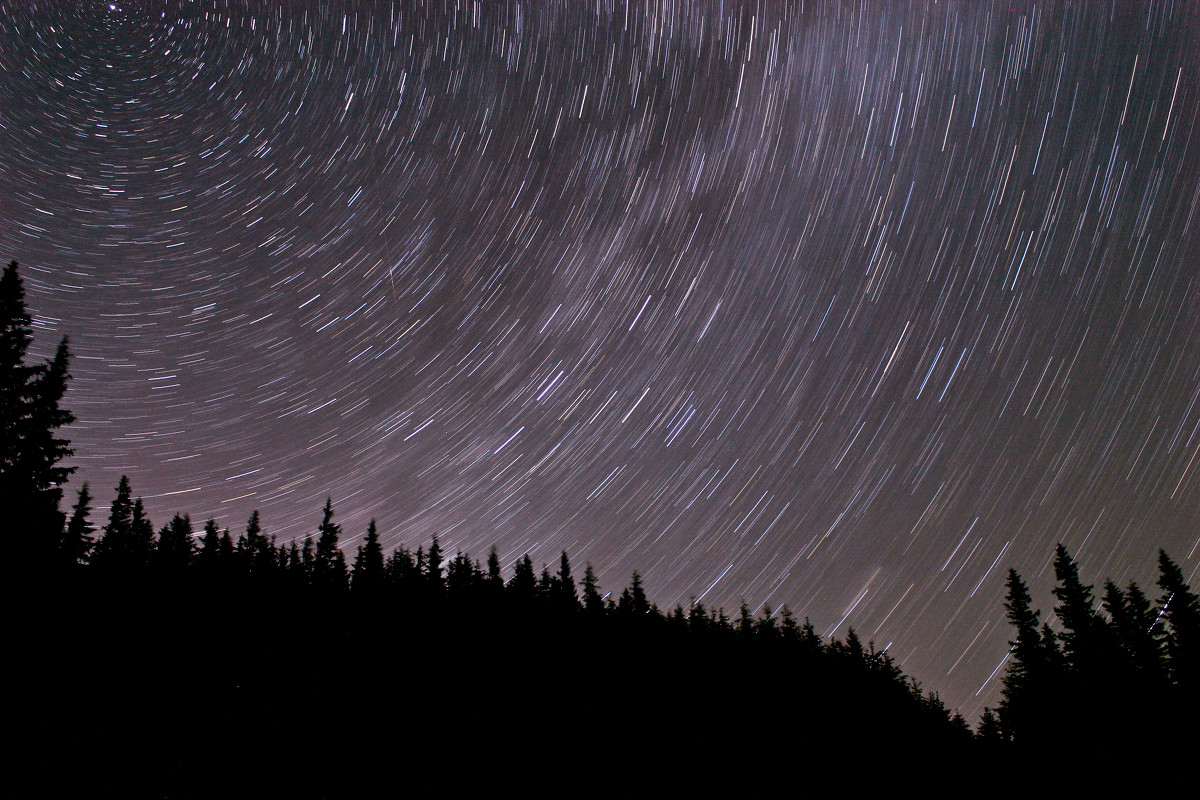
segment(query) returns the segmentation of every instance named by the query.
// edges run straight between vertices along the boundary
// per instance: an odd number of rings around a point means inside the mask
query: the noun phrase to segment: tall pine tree
[[[434,534],[428,551],[425,555],[425,575],[427,588],[432,597],[439,597],[445,590],[445,580],[442,569],[443,554],[438,539]]]
[[[599,585],[591,563],[586,563],[584,576],[582,580],[583,602],[584,609],[589,615],[600,616],[604,613],[604,601],[599,589]]]
[[[1053,591],[1057,599],[1056,614],[1063,624],[1064,630],[1060,637],[1063,643],[1063,651],[1069,667],[1075,672],[1087,672],[1101,663],[1105,633],[1103,624],[1094,607],[1092,586],[1084,584],[1079,576],[1078,565],[1063,544],[1058,544],[1053,567],[1059,584]]]
[[[382,548],[380,544],[375,520],[371,519],[369,524],[367,533],[363,544],[359,546],[351,574],[351,588],[357,594],[371,595],[380,591],[385,581],[385,566]]]
[[[126,567],[132,547],[132,508],[131,489],[128,477],[122,474],[116,492],[116,496],[111,504],[108,523],[104,526],[101,537],[94,548],[92,562],[97,568],[116,572],[123,571]]]
[[[195,543],[190,518],[186,515],[176,514],[160,532],[154,554],[154,565],[158,579],[177,580],[190,565],[195,552]]]
[[[91,512],[91,496],[86,482],[80,489],[70,518],[65,528],[59,548],[61,562],[68,567],[86,563],[94,544],[92,534],[95,529],[89,519]]]
[[[23,287],[15,260],[0,274],[0,502],[8,511],[9,551],[14,563],[24,564],[30,557],[44,565],[54,558],[62,537],[65,519],[60,509],[62,486],[74,469],[61,463],[73,453],[68,441],[58,436],[59,430],[74,421],[74,415],[60,406],[69,381],[69,352],[66,337],[59,345],[52,360],[33,368],[24,363],[32,338],[31,319],[25,306]]]
[[[575,611],[578,607],[578,600],[576,592],[576,585],[572,574],[568,556],[565,550],[561,552],[559,571],[554,584],[555,592],[554,600],[556,607],[566,611]]]
[[[1187,689],[1194,699],[1200,692],[1200,599],[1185,581],[1181,570],[1167,555],[1165,551],[1160,550],[1158,584],[1162,592],[1160,602],[1169,630],[1167,642],[1171,679],[1178,685]]]
[[[36,370],[24,364],[25,355],[32,340],[32,324],[25,305],[23,285],[19,276],[17,262],[12,261],[0,276],[0,482],[0,486],[6,491],[12,491],[7,483],[14,477],[18,456],[21,452],[19,435],[28,412],[29,384]]]
[[[1056,648],[1053,632],[1046,625],[1039,629],[1040,612],[1034,608],[1028,588],[1015,569],[1009,569],[1007,581],[1006,617],[1016,631],[1016,638],[1010,642],[1010,661],[1003,680],[1002,701],[998,710],[1000,724],[1007,738],[1022,742],[1037,741],[1050,733],[1045,726],[1050,712],[1049,703],[1054,694],[1056,686],[1055,672]]]
[[[334,514],[331,501],[328,497],[323,512],[323,518],[319,528],[319,535],[312,565],[312,581],[314,586],[327,591],[340,592],[347,589],[347,571],[344,555],[338,544],[340,533],[340,526],[332,522]]]
[[[245,533],[237,540],[235,548],[241,570],[253,579],[261,579],[273,573],[277,563],[277,557],[272,542],[262,531],[259,512],[254,510],[248,520]]]
[[[527,554],[515,564],[513,576],[507,584],[507,595],[520,603],[524,603],[532,601],[536,597],[537,581],[531,557]]]
[[[1158,683],[1164,676],[1164,663],[1162,641],[1163,633],[1158,613],[1136,583],[1132,581],[1123,592],[1113,581],[1109,580],[1104,584],[1103,606],[1110,618],[1111,634],[1121,654],[1122,667],[1128,674],[1125,679],[1143,682]]]

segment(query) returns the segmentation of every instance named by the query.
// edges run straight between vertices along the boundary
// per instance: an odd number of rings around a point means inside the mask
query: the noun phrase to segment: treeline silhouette
[[[15,262],[0,277],[0,523],[5,527],[11,729],[19,731],[7,796],[391,796],[440,792],[568,793],[642,795],[656,788],[714,794],[721,786],[820,785],[812,775],[850,769],[937,795],[959,793],[958,781],[999,765],[1018,773],[1044,748],[1102,753],[1186,753],[1196,708],[1197,599],[1165,553],[1160,555],[1160,598],[1155,606],[1138,587],[1106,584],[1101,611],[1064,548],[1056,559],[1059,632],[1041,621],[1018,574],[1010,572],[1007,617],[1016,629],[999,708],[986,710],[977,730],[851,628],[843,640],[826,640],[785,606],[753,613],[744,602],[733,616],[698,602],[665,611],[651,603],[637,571],[618,593],[604,593],[589,563],[579,576],[567,553],[538,570],[528,554],[505,567],[494,547],[482,564],[464,552],[446,553],[435,535],[427,545],[385,553],[373,519],[350,560],[329,499],[303,541],[278,542],[265,532],[257,510],[236,535],[209,519],[198,532],[187,515],[177,514],[157,530],[124,476],[100,526],[88,485],[77,490],[69,515],[61,510],[71,448],[59,433],[74,417],[61,407],[69,378],[67,341],[44,365],[25,365],[32,330]]]
[[[635,765],[661,777],[664,763],[687,767],[682,782],[726,778],[717,760],[736,749],[767,745],[835,760],[895,758],[968,749],[973,739],[966,721],[904,674],[891,656],[849,632],[843,641],[825,640],[785,607],[753,614],[744,603],[733,617],[698,602],[665,613],[650,602],[638,572],[618,594],[604,594],[589,563],[579,578],[565,551],[553,569],[524,556],[505,571],[494,548],[483,564],[464,553],[444,554],[437,537],[414,551],[399,546],[386,556],[373,520],[349,565],[339,545],[343,535],[330,501],[314,519],[314,535],[281,545],[264,533],[257,511],[236,537],[210,520],[197,533],[186,515],[177,515],[156,531],[123,477],[102,528],[94,529],[88,488],[81,488],[64,530],[53,596],[41,599],[59,610],[39,649],[58,653],[38,668],[63,686],[79,686],[81,659],[70,654],[99,654],[83,668],[104,692],[65,696],[56,722],[43,729],[40,752],[50,773],[61,752],[54,740],[66,729],[97,771],[124,765],[104,780],[118,785],[128,776],[130,741],[141,756],[135,765],[169,794],[218,792],[222,781],[259,779],[261,762],[234,748],[213,752],[179,746],[191,736],[251,738],[260,757],[284,759],[307,739],[331,731],[385,764],[390,754],[467,753],[500,763],[528,761],[550,771],[575,762],[593,771]],[[114,720],[122,735],[108,739]]]
[[[1200,599],[1186,582],[1178,565],[1161,549],[1158,555],[1158,602],[1152,602],[1138,584],[1132,581],[1123,589],[1110,579],[1105,581],[1098,609],[1093,586],[1083,582],[1072,554],[1060,543],[1054,561],[1057,632],[1033,605],[1027,585],[1015,569],[1008,571],[1006,617],[1015,630],[1003,683],[1003,697],[998,709],[985,709],[978,727],[978,736],[990,749],[1018,747],[1025,751],[1073,751],[1120,759],[1127,765],[1156,763],[1165,753],[1200,752],[1197,714],[1200,710]]]

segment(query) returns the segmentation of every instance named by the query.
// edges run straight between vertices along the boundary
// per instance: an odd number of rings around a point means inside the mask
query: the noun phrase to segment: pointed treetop
[[[93,546],[93,534],[95,527],[89,522],[91,497],[87,483],[84,483],[78,492],[76,504],[66,527],[60,549],[64,562],[71,565],[85,562]]]

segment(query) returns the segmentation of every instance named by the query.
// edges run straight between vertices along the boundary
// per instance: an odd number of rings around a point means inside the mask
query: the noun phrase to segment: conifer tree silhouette
[[[424,576],[428,593],[435,597],[440,597],[446,588],[442,568],[443,554],[437,536],[433,535],[428,552],[425,555],[425,572]]]
[[[993,709],[989,707],[985,707],[982,713],[977,731],[977,737],[983,742],[993,746],[1001,743],[1004,739],[1003,732],[998,718]]]
[[[532,561],[527,553],[515,566],[513,575],[507,585],[507,595],[519,603],[527,603],[534,600],[537,590],[537,582]]]
[[[800,629],[799,639],[802,649],[802,651],[810,655],[818,653],[823,648],[823,643],[820,636],[816,631],[810,619],[806,617],[804,622]]]
[[[191,563],[195,552],[192,525],[188,516],[176,514],[160,532],[154,552],[154,566],[159,578],[178,579]]]
[[[1063,653],[1069,668],[1077,672],[1086,672],[1100,664],[1105,633],[1103,623],[1095,611],[1092,586],[1083,584],[1079,576],[1078,565],[1063,544],[1058,544],[1053,567],[1059,584],[1053,591],[1057,599],[1056,614],[1063,624],[1064,630],[1060,636],[1063,643]]]
[[[375,594],[382,590],[385,580],[385,566],[382,548],[380,544],[375,520],[371,518],[363,544],[358,548],[351,576],[351,588],[355,593],[366,594]]]
[[[592,565],[587,563],[582,581],[583,603],[584,610],[591,616],[601,616],[604,612],[604,603]]]
[[[1165,676],[1163,641],[1164,632],[1160,623],[1160,615],[1136,583],[1131,581],[1123,592],[1113,581],[1109,580],[1104,583],[1103,607],[1110,617],[1111,633],[1121,654],[1121,659],[1127,679],[1153,684],[1160,683]]]
[[[739,610],[735,625],[737,632],[744,637],[750,636],[754,630],[754,619],[747,603],[743,599],[739,606]]]
[[[1162,614],[1169,627],[1166,646],[1170,664],[1170,673],[1173,683],[1186,689],[1193,704],[1200,693],[1200,599],[1185,581],[1181,570],[1167,555],[1164,550],[1160,550],[1158,561],[1159,570],[1158,585],[1162,592],[1160,599]]]
[[[12,261],[0,276],[0,498],[6,508],[12,507],[23,488],[17,478],[18,460],[22,457],[23,433],[26,425],[30,401],[30,385],[36,370],[23,362],[32,340],[32,323],[25,305],[23,285],[18,273],[18,262]],[[13,539],[25,538],[16,528],[14,519]]]
[[[1003,680],[1002,701],[998,710],[999,720],[1006,737],[1016,740],[1036,739],[1050,733],[1044,727],[1049,711],[1048,705],[1056,689],[1054,666],[1057,654],[1055,636],[1048,626],[1039,627],[1040,611],[1033,608],[1028,588],[1015,569],[1009,569],[1007,581],[1006,617],[1016,631],[1016,639],[1010,642],[1010,661]]]
[[[312,582],[314,586],[323,591],[339,593],[348,589],[348,577],[344,555],[339,546],[340,526],[332,522],[334,514],[332,507],[331,498],[327,498],[323,511],[322,521],[318,529],[319,534],[311,569]],[[309,546],[306,538],[306,551]]]
[[[301,546],[293,539],[288,548],[288,568],[284,578],[291,587],[298,588],[305,587],[311,584],[313,553],[313,546],[311,536],[306,536]]]
[[[19,276],[17,262],[12,261],[0,276],[0,429],[4,434],[0,439],[0,470],[6,473],[13,468],[20,452],[20,441],[16,436],[27,410],[28,384],[35,370],[23,362],[32,338],[32,322],[25,305],[23,284]]]
[[[412,553],[406,548],[401,546],[395,549],[387,561],[385,568],[387,579],[392,588],[393,595],[399,602],[405,602],[420,595],[416,590],[421,579],[421,574]]]
[[[96,544],[93,556],[93,564],[102,569],[121,571],[127,568],[133,546],[132,506],[131,489],[127,476],[122,475],[116,490],[116,496],[111,504],[108,523],[104,526],[101,537]]]
[[[481,578],[476,564],[472,562],[468,555],[459,550],[447,566],[445,581],[447,595],[460,605],[471,602],[474,598],[475,591]]]
[[[24,363],[32,338],[32,321],[27,310],[17,262],[11,262],[0,277],[0,502],[8,511],[9,551],[13,563],[49,565],[62,539],[65,518],[59,509],[63,485],[74,469],[60,463],[73,453],[68,441],[58,437],[58,430],[74,421],[73,414],[61,407],[68,380],[69,349],[66,337],[60,343],[52,360],[32,368]]]
[[[221,540],[219,527],[214,519],[209,519],[205,523],[199,549],[196,555],[196,565],[199,572],[206,579],[216,583],[220,577],[219,573],[224,565],[221,562]]]
[[[153,524],[147,515],[143,500],[139,497],[134,501],[131,514],[130,537],[129,566],[139,572],[144,572],[150,564],[156,545]]]
[[[235,551],[240,569],[244,575],[264,577],[272,574],[278,560],[271,542],[262,532],[259,512],[254,510],[248,520],[244,534],[239,537],[235,545]]]
[[[566,551],[562,551],[558,573],[555,577],[555,596],[554,603],[558,609],[566,611],[575,611],[578,607],[578,599],[576,591],[576,585],[572,574],[568,555]]]
[[[550,573],[547,566],[544,562],[537,583],[537,588],[536,592],[539,599],[545,604],[551,603],[554,599],[557,593],[556,579]]]
[[[36,371],[30,389],[28,411],[21,434],[21,452],[17,462],[17,479],[25,485],[28,494],[22,507],[27,527],[41,545],[41,557],[46,557],[53,546],[55,536],[62,530],[64,518],[59,509],[63,485],[75,468],[61,465],[61,461],[74,453],[67,440],[58,437],[57,431],[74,421],[74,415],[60,406],[67,389],[69,353],[67,339],[63,338],[53,359]]]
[[[91,505],[91,497],[88,484],[84,483],[80,489],[70,518],[66,526],[59,549],[61,562],[66,566],[73,567],[86,563],[94,545],[92,534],[96,528],[90,523]]]
[[[500,560],[495,545],[490,550],[486,564],[485,590],[490,601],[496,602],[503,596],[504,582]]]
[[[645,592],[640,573],[635,569],[631,576],[631,581],[629,589],[632,613],[640,618],[650,613],[651,607]]]
[[[786,641],[791,642],[798,641],[800,630],[793,613],[785,603],[781,608],[779,612],[780,619],[779,628],[780,637]]]
[[[298,582],[309,587],[314,584],[314,578],[316,571],[316,551],[314,542],[311,535],[306,535],[300,552],[300,558],[292,563]]]
[[[777,638],[779,632],[774,614],[769,604],[763,607],[759,617],[754,623],[755,631],[759,638],[768,641]]]

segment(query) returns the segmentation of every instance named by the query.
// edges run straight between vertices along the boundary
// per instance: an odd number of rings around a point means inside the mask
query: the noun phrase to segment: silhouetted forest
[[[734,614],[698,603],[663,611],[651,603],[637,571],[619,592],[605,593],[590,564],[535,565],[527,554],[506,570],[494,548],[482,563],[468,554],[444,552],[436,536],[415,550],[384,552],[373,520],[351,558],[331,500],[313,515],[313,533],[300,541],[276,542],[255,512],[237,533],[178,514],[156,529],[126,477],[102,511],[85,483],[63,510],[70,446],[60,431],[74,419],[62,406],[70,375],[68,342],[45,364],[25,364],[32,331],[15,262],[0,277],[0,486],[8,603],[9,727],[19,735],[5,794],[12,796],[390,796],[483,790],[521,795],[717,791],[721,786],[761,787],[781,778],[798,794],[840,775],[850,794],[866,793],[868,777],[924,787],[928,795],[1000,793],[980,775],[1036,773],[1035,758],[1074,758],[1076,783],[1102,779],[1087,769],[1136,768],[1193,753],[1200,668],[1200,602],[1175,563],[1160,551],[1157,597],[1106,581],[1098,602],[1065,547],[1056,552],[1055,624],[1042,620],[1020,575],[1010,570],[1005,613],[1014,630],[999,708],[986,710],[975,729],[852,628],[843,640],[824,640],[785,606],[753,614],[745,603]]]

